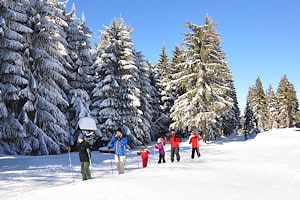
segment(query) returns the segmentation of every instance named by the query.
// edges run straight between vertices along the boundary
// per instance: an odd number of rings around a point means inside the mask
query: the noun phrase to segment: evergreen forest
[[[270,86],[267,90],[263,89],[261,80],[258,76],[254,86],[249,87],[245,111],[240,112],[233,78],[225,54],[220,45],[220,36],[216,30],[216,24],[208,15],[204,16],[203,24],[199,25],[187,21],[184,25],[185,30],[182,44],[174,47],[171,57],[166,54],[166,45],[163,45],[157,63],[150,63],[140,50],[135,49],[131,38],[132,28],[127,26],[122,17],[115,18],[99,32],[99,43],[91,45],[90,38],[93,32],[86,24],[85,16],[77,17],[75,4],[70,11],[65,10],[67,2],[56,0],[0,0],[0,153],[19,155],[42,155],[59,154],[67,151],[67,146],[74,146],[80,132],[77,126],[78,120],[83,117],[92,117],[97,125],[94,146],[98,148],[107,144],[117,129],[121,128],[128,139],[130,148],[146,144],[168,134],[172,128],[183,138],[191,131],[195,130],[201,135],[204,142],[216,139],[221,136],[246,132],[255,134],[270,129],[298,126],[300,121],[299,107],[294,86],[284,74],[276,91]]]

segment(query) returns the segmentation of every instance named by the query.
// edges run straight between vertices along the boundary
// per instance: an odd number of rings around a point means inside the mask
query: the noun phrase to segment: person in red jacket
[[[145,148],[142,148],[144,149],[138,152],[137,151],[137,155],[141,155],[142,161],[142,166],[143,168],[147,167],[148,160],[148,156],[150,153],[149,149]]]
[[[176,158],[178,162],[180,161],[179,146],[179,142],[180,144],[181,140],[177,135],[176,137],[176,133],[173,129],[171,132],[171,136],[169,137],[165,137],[165,140],[169,141],[171,146],[171,162],[175,161],[174,160],[174,156],[176,155]]]
[[[192,131],[191,136],[189,138],[189,144],[192,144],[192,151],[191,158],[194,159],[195,152],[196,152],[198,157],[202,156],[201,155],[199,149],[199,143],[197,143],[201,140],[200,136],[197,136],[197,133],[194,131]]]

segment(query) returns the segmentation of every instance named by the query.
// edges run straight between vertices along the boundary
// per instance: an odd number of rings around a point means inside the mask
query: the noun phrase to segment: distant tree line
[[[246,105],[245,112],[243,117],[244,131],[257,133],[275,128],[288,128],[298,126],[300,121],[299,108],[298,110],[299,105],[295,90],[293,84],[289,82],[287,77],[285,74],[280,80],[276,93],[270,84],[269,88],[265,91],[264,91],[260,77],[257,78],[255,86],[250,87],[248,93]]]
[[[79,132],[76,126],[80,117],[91,117],[95,119],[98,130],[96,131],[97,147],[104,145],[110,140],[117,128],[121,127],[128,138],[130,147],[134,147],[158,138],[168,133],[169,129],[175,129],[183,135],[194,129],[202,134],[203,140],[215,140],[218,136],[235,132],[242,127],[238,104],[232,76],[220,44],[220,38],[215,29],[216,24],[206,15],[204,25],[197,25],[187,21],[185,26],[188,30],[181,45],[175,46],[171,60],[167,56],[165,46],[163,46],[159,61],[153,65],[135,48],[130,36],[132,29],[126,25],[122,18],[114,18],[111,23],[100,31],[100,43],[92,48],[89,40],[92,32],[86,25],[84,14],[80,19],[76,15],[76,9],[74,4],[70,12],[66,12],[66,3],[55,0],[1,0],[0,5],[0,153],[27,155],[41,155],[58,154],[66,151],[66,146],[75,145]],[[265,95],[258,86],[249,91],[244,119],[245,130],[293,126],[299,119],[298,102],[292,86],[286,79],[286,85],[279,87],[276,95],[270,91]],[[277,103],[276,109],[270,106]]]

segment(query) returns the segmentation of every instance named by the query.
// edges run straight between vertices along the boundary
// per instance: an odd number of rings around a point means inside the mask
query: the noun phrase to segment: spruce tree
[[[255,101],[255,90],[254,86],[253,86],[249,87],[246,103],[245,114],[245,124],[246,124],[244,128],[246,130],[249,132],[252,132],[253,129],[257,127],[256,126],[257,122],[254,116],[254,110],[253,105]]]
[[[61,3],[57,1],[38,0],[35,5],[36,11],[33,41],[33,48],[32,52],[33,58],[32,70],[34,78],[36,82],[36,87],[32,89],[34,96],[34,107],[33,114],[30,119],[39,129],[34,129],[38,131],[28,131],[29,136],[38,139],[39,147],[34,154],[38,155],[57,154],[66,149],[65,145],[69,143],[69,136],[67,130],[67,119],[65,113],[69,105],[67,95],[69,91],[70,87],[66,78],[66,69],[71,68],[68,62],[68,56],[65,28],[67,25],[65,17],[64,3]]]
[[[96,86],[92,93],[93,97],[92,102],[92,111],[101,125],[100,129],[103,135],[101,140],[109,140],[117,128],[121,127],[128,138],[130,146],[140,145],[142,143],[137,139],[139,133],[135,133],[134,130],[139,122],[139,108],[141,104],[139,97],[140,91],[138,86],[139,82],[139,73],[138,68],[136,65],[136,58],[134,54],[133,45],[130,38],[131,28],[127,28],[122,18],[117,19],[115,18],[108,27],[103,30],[100,37],[101,42],[97,47],[98,55],[97,60],[94,62]]]
[[[168,127],[166,126],[167,122],[163,121],[168,118],[163,115],[160,102],[161,102],[160,95],[159,91],[157,87],[157,80],[155,77],[155,70],[153,65],[147,59],[145,66],[145,67],[149,73],[150,84],[151,90],[149,90],[150,94],[146,94],[151,96],[150,100],[149,104],[150,103],[152,110],[151,130],[151,139],[155,141],[160,137],[164,136],[166,131],[168,130]]]
[[[246,118],[250,115],[245,113],[246,119],[249,123],[248,122],[248,126],[246,129],[251,132],[255,133],[263,131],[266,127],[267,120],[266,117],[266,107],[267,107],[264,90],[263,91],[262,83],[259,76],[257,77],[255,86],[250,87],[247,98],[247,107],[245,112],[251,113],[251,119],[252,120]],[[251,121],[251,124],[249,124],[250,122]]]
[[[230,90],[230,91],[227,95],[233,99],[233,103],[232,110],[229,111],[231,112],[224,114],[225,115],[221,116],[222,122],[221,133],[227,135],[231,134],[232,133],[237,133],[237,130],[241,128],[240,120],[240,114],[241,114],[238,103],[236,92],[233,81],[233,79],[232,77],[229,81],[228,79]]]
[[[254,117],[256,120],[256,126],[260,132],[264,131],[264,130],[266,126],[266,104],[265,93],[259,76],[256,80],[256,83],[254,88],[255,90],[255,99],[253,103],[253,107]]]
[[[72,68],[69,69],[67,78],[69,83],[72,88],[69,93],[70,107],[68,110],[67,115],[70,128],[69,127],[70,136],[71,134],[70,140],[71,144],[74,144],[76,140],[79,133],[76,129],[77,123],[80,118],[85,117],[91,117],[90,105],[91,103],[90,97],[90,93],[93,88],[93,82],[92,76],[93,72],[91,68],[92,62],[92,58],[90,50],[91,48],[89,39],[92,32],[85,24],[85,18],[83,14],[81,19],[77,18],[75,5],[73,4],[71,11],[66,15],[67,17],[68,26],[66,28],[67,39],[68,45],[68,53],[70,58],[69,62],[71,63]]]
[[[180,64],[184,62],[184,59],[182,55],[181,55],[184,50],[180,49],[178,45],[176,45],[172,55],[172,59],[170,64],[169,75],[171,80],[176,79],[176,77],[171,77],[175,74],[176,74],[183,70],[178,67],[179,66],[183,66]],[[183,85],[174,85],[172,86],[173,90],[174,88],[176,89],[175,94],[176,92],[176,96],[179,96],[185,93],[186,91],[186,86],[183,82]],[[172,101],[172,106],[174,103],[174,101]]]
[[[183,129],[187,127],[192,130],[197,130],[202,131],[203,139],[206,143],[206,139],[214,139],[222,125],[223,118],[229,118],[234,116],[233,111],[233,101],[232,96],[227,95],[232,92],[230,85],[231,76],[227,67],[227,63],[224,57],[224,53],[220,48],[220,39],[215,30],[215,24],[206,16],[205,21],[205,25],[201,26],[188,22],[186,22],[186,27],[192,31],[186,34],[183,43],[187,48],[182,54],[184,62],[177,65],[177,68],[181,70],[173,76],[174,80],[172,82],[173,85],[181,86],[186,85],[186,92],[177,98],[171,110],[172,112],[171,116],[174,122],[170,125],[174,128]]]
[[[32,109],[32,106],[26,102],[32,98],[32,94],[27,92],[31,82],[30,63],[29,51],[31,47],[31,34],[33,31],[31,27],[32,22],[31,18],[33,3],[32,1],[20,0],[7,0],[5,1],[1,1],[0,6],[0,82],[0,132],[0,146],[3,146],[6,153],[13,154],[30,154],[32,149],[26,142],[26,131],[23,127],[23,118],[26,117],[26,112]]]
[[[250,93],[251,89],[250,89],[248,93],[246,107],[244,113],[244,118],[243,131],[248,133],[252,133],[252,132],[254,129],[254,119],[253,112],[251,108],[250,101],[249,99],[252,97],[250,97],[251,91]]]
[[[162,123],[160,124],[162,125],[161,130],[162,134],[168,132],[170,124],[171,124],[170,110],[174,103],[174,98],[175,100],[174,94],[175,96],[174,91],[170,82],[172,80],[171,76],[170,67],[168,56],[166,52],[166,48],[163,44],[161,53],[159,57],[159,60],[155,67],[157,71],[155,75],[156,84],[156,88],[158,89],[160,96],[160,102],[161,106],[160,107],[162,114],[159,119]]]
[[[284,75],[281,79],[278,86],[277,91],[278,102],[279,116],[278,114],[279,123],[280,127],[285,128],[291,127],[295,125],[298,112],[299,112],[298,105],[299,105],[298,100],[296,96],[296,92],[294,88],[293,84],[288,81],[287,75]]]
[[[148,143],[154,138],[150,136],[153,132],[151,126],[152,128],[152,121],[153,113],[152,104],[150,104],[156,100],[153,100],[154,96],[155,95],[153,86],[151,84],[150,69],[145,65],[145,61],[141,52],[136,52],[135,50],[134,54],[136,58],[136,66],[137,66],[139,70],[138,71],[138,83],[139,81],[138,87],[140,91],[139,100],[140,98],[139,117],[138,123],[134,130],[139,140],[140,141],[144,143]]]
[[[266,92],[266,106],[267,104],[266,113],[266,127],[269,131],[270,130],[274,128],[278,128],[278,100],[276,95],[274,91],[272,86],[270,85]]]

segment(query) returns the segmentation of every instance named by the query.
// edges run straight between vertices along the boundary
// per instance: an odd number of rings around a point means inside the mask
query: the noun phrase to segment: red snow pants
[[[151,152],[147,151],[142,151],[138,152],[138,155],[141,155],[142,161],[142,166],[143,168],[147,167],[148,159],[148,154]]]

